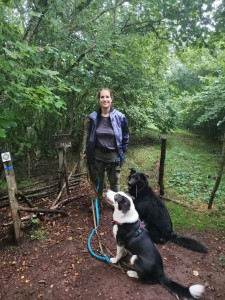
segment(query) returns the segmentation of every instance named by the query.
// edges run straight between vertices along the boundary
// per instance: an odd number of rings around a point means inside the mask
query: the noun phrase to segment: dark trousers
[[[91,166],[92,178],[94,183],[96,187],[99,185],[98,194],[100,199],[102,196],[104,185],[105,171],[107,174],[108,180],[110,185],[110,189],[115,192],[117,192],[120,190],[120,186],[119,182],[120,176],[121,167],[120,162],[105,162],[95,159],[92,165]]]

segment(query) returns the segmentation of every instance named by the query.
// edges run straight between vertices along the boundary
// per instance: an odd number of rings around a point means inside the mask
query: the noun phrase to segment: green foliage
[[[196,170],[194,175],[191,173],[186,172],[188,171],[183,171],[183,169],[179,169],[174,173],[172,175],[169,180],[169,182],[168,186],[173,189],[176,190],[176,194],[178,197],[183,193],[185,193],[185,197],[187,202],[192,203],[196,198],[200,198],[202,202],[208,203],[208,196],[212,190],[215,184],[215,181],[207,176],[202,174],[200,170],[200,166],[199,168],[194,168],[199,170]],[[222,188],[222,191],[218,191],[217,194],[217,204],[222,204],[223,202],[222,198],[223,199],[225,195],[225,190],[224,192]]]
[[[20,188],[32,186],[32,182],[31,182],[27,180],[22,180],[24,181],[20,181],[19,185],[18,183],[18,188]]]
[[[0,184],[0,188],[1,190],[5,190],[7,187],[7,183],[5,182],[1,182]]]
[[[171,56],[177,51],[189,46],[209,45],[212,34],[208,28],[215,28],[212,15],[215,11],[210,0],[188,2],[184,0],[157,1],[137,0],[129,2],[119,1],[77,1],[73,0],[65,1],[60,0],[48,1],[29,1],[11,0],[0,4],[0,17],[2,21],[0,25],[0,107],[1,111],[0,122],[0,142],[2,148],[12,149],[14,157],[26,157],[27,153],[35,158],[50,152],[49,143],[50,137],[61,129],[66,133],[71,133],[75,146],[79,142],[81,125],[84,118],[98,106],[95,96],[99,88],[108,85],[115,93],[115,107],[126,113],[131,129],[135,130],[156,126],[163,132],[168,132],[178,124],[185,124],[184,116],[177,122],[177,113],[182,107],[177,104],[181,89],[185,89],[192,94],[202,86],[197,76],[202,72],[196,72],[189,66],[178,82],[167,76],[171,68]],[[205,120],[214,118],[205,114]],[[202,118],[200,126],[206,126]],[[222,22],[220,14],[217,18]],[[213,109],[218,112],[218,106]],[[176,77],[180,75],[178,70]]]
[[[223,268],[225,267],[225,257],[221,256],[220,255],[218,259],[220,263]]]
[[[221,136],[225,129],[225,104],[224,97],[225,93],[224,86],[225,71],[224,56],[224,42],[218,42],[213,51],[204,48],[195,50],[196,49],[189,48],[182,56],[183,65],[177,69],[174,70],[173,74],[169,79],[172,85],[177,87],[177,92],[180,92],[178,104],[176,108],[179,114],[179,125],[189,129],[196,129],[211,138],[217,138]],[[195,82],[190,86],[188,78],[194,73]],[[174,76],[177,76],[180,75],[180,81],[179,85],[174,84]],[[183,78],[182,75],[184,71],[190,75],[186,78]]]
[[[225,90],[224,86],[225,82],[224,77],[218,77],[213,80],[211,79],[209,84],[205,86],[203,91],[197,93],[193,96],[189,96],[183,97],[182,101],[186,103],[186,108],[182,112],[182,116],[184,120],[185,125],[190,128],[199,128],[203,130],[207,133],[210,138],[215,138],[223,133],[225,129],[225,103],[224,99],[225,95]]]
[[[169,100],[165,99],[156,99],[159,101],[155,101],[154,105],[153,106],[153,113],[152,113],[155,125],[161,132],[166,133],[170,131],[175,128],[176,120],[176,113],[171,104]]]
[[[36,231],[35,229],[31,235],[31,239],[34,240],[46,240],[47,238],[47,236],[45,232],[41,229],[37,229]]]
[[[39,220],[37,219],[32,218],[31,221],[32,224],[38,224],[39,222]]]

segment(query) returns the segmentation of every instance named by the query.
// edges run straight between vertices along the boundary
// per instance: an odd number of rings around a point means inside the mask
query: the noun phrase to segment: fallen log
[[[191,209],[192,209],[194,208],[190,205],[185,203],[179,202],[181,201],[174,200],[164,196],[160,195],[159,194],[159,198],[166,201],[172,202],[181,206]]]
[[[47,191],[39,193],[33,194],[34,195],[29,195],[27,198],[30,200],[34,200],[48,197],[52,197],[53,195],[57,194],[57,190],[55,189],[53,190]]]
[[[8,200],[8,194],[5,194],[0,197],[0,202],[7,200]]]
[[[53,182],[57,182],[59,180],[55,177],[53,178],[50,179],[52,180],[46,179],[35,182],[30,183],[22,187],[21,189],[24,191],[28,190],[29,191],[31,187],[33,187],[37,185],[39,185],[43,186],[43,184],[48,185]]]
[[[85,172],[79,172],[81,173],[72,174],[71,178],[78,177],[87,176],[87,173]]]
[[[51,209],[47,209],[37,208],[33,207],[35,208],[27,208],[19,206],[19,210],[18,208],[19,211],[34,212],[47,213],[52,213],[61,214],[65,216],[69,215],[65,212],[61,210]]]
[[[25,221],[33,218],[37,218],[37,215],[36,214],[32,214],[34,215],[26,216],[22,217],[21,220],[21,221]],[[3,226],[6,227],[10,225],[13,225],[13,221],[8,222],[10,223],[3,223],[2,227]]]
[[[23,191],[26,196],[28,196],[38,192],[47,191],[52,189],[56,189],[58,186],[58,182],[55,182],[50,185],[43,186],[35,189],[31,189],[29,190]]]
[[[51,196],[57,195],[58,191],[57,188],[52,188],[50,189],[46,188],[45,191],[43,191],[39,193],[37,189],[35,194],[35,190],[31,193],[25,193],[27,194],[22,193],[27,199],[29,201],[37,199],[44,198]],[[77,186],[82,183],[86,181],[85,180],[84,178],[80,179],[73,179],[69,182],[69,186],[70,190],[74,187]],[[0,198],[0,208],[8,207],[9,205],[8,195],[6,195]],[[21,195],[19,194],[18,193],[19,198],[19,202],[21,202],[23,200]]]
[[[0,208],[8,207],[10,205],[9,200],[5,200],[5,201],[0,202]]]

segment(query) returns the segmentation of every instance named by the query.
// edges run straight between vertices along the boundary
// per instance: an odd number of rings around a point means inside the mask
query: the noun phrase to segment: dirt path
[[[36,233],[33,229],[27,229],[24,244],[20,247],[12,246],[12,234],[1,224],[10,220],[8,209],[1,209],[0,214],[1,223],[0,232],[0,300],[23,300],[44,299],[49,300],[86,299],[161,300],[174,300],[175,298],[159,285],[144,285],[134,279],[130,278],[119,269],[93,257],[89,252],[87,246],[87,241],[93,228],[93,219],[92,214],[89,210],[92,196],[87,196],[88,193],[69,204],[64,208],[70,215],[64,218],[59,217],[46,219],[38,225]],[[206,292],[202,300],[225,300],[225,249],[224,236],[221,232],[207,231],[203,233],[187,232],[185,234],[200,240],[208,246],[209,254],[198,254],[169,243],[164,246],[157,246],[163,258],[165,271],[170,277],[184,285],[199,283],[206,285]],[[103,246],[115,255],[116,247],[112,232],[112,208],[106,206],[100,213],[100,225],[98,230]],[[92,240],[92,249],[95,253],[98,244],[95,234]],[[35,237],[48,237],[44,240],[31,240],[31,234]],[[73,194],[78,196],[78,190]],[[44,202],[48,208],[49,203]],[[106,249],[106,255],[110,255]]]

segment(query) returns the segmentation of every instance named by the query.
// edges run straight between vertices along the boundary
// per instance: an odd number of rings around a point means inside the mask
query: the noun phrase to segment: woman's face
[[[111,99],[110,92],[107,90],[104,89],[100,91],[99,103],[100,103],[101,108],[104,108],[105,109],[110,107],[112,102],[112,97]]]

